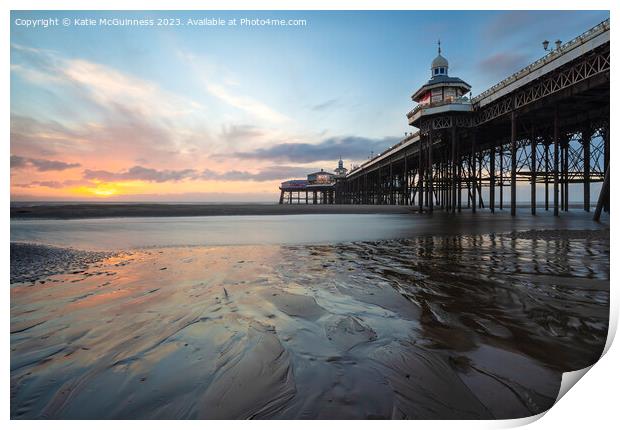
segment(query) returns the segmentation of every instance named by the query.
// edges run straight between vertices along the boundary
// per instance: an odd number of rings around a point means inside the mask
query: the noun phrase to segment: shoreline
[[[291,204],[233,203],[211,204],[176,203],[171,204],[163,203],[113,203],[109,204],[77,203],[69,204],[48,204],[18,205],[10,207],[10,219],[81,219],[104,218],[169,217],[233,216],[260,215],[271,215],[376,214],[420,214],[418,206],[388,205],[302,204]],[[529,206],[524,204],[517,204],[517,211],[529,216]],[[571,205],[572,210],[568,213],[584,213],[579,205]],[[494,216],[499,216],[510,212],[507,208],[502,211],[497,210]],[[544,215],[552,212],[539,207],[538,215]],[[479,209],[477,213],[492,215],[488,209]],[[462,213],[466,215],[471,213],[471,209],[463,208]],[[446,212],[438,210],[434,213],[450,215]],[[604,218],[608,219],[608,214],[603,214]],[[430,215],[426,210],[423,215]],[[562,212],[561,217],[567,214]]]
[[[97,218],[142,217],[185,217],[208,216],[261,215],[330,214],[404,214],[417,213],[417,208],[410,206],[356,205],[308,205],[302,204],[296,205],[260,204],[124,204],[76,204],[23,206],[11,207],[10,212],[11,219],[74,219]]]

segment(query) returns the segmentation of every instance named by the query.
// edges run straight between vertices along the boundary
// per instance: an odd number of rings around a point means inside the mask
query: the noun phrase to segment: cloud
[[[200,202],[225,202],[236,203],[259,202],[270,202],[274,203],[278,201],[279,191],[275,187],[272,192],[195,192],[163,193],[133,194],[135,193],[114,195],[107,200],[111,202],[157,202],[168,201],[193,203]],[[30,201],[42,198],[38,194],[14,193],[11,196],[12,201]],[[80,197],[80,200],[87,201],[100,201],[101,197],[84,195]],[[61,196],[56,196],[53,201],[73,201],[75,197]]]
[[[11,155],[10,160],[10,167],[13,168],[24,168],[28,166],[27,158],[14,155]]]
[[[204,89],[211,95],[233,108],[241,110],[262,121],[280,124],[291,121],[289,117],[269,106],[265,103],[246,94],[248,91],[243,89],[240,81],[221,65],[209,61],[204,57],[185,50],[179,50],[177,53],[180,59],[186,63],[189,69],[193,71],[194,76],[202,83]],[[243,95],[238,93],[244,91]]]
[[[201,178],[208,180],[233,181],[258,181],[256,182],[267,181],[280,180],[292,178],[305,178],[307,174],[319,170],[318,168],[294,166],[271,166],[262,169],[255,173],[233,170],[221,173],[206,169],[201,173]]]
[[[528,64],[529,57],[527,55],[520,53],[496,53],[485,58],[480,61],[477,66],[481,72],[493,77],[509,75],[519,70]]]
[[[177,170],[160,170],[138,166],[134,166],[125,171],[117,172],[112,172],[104,170],[85,170],[83,173],[83,179],[90,181],[116,182],[127,181],[138,181],[162,183],[163,182],[176,182],[184,180],[244,181],[259,181],[257,182],[269,181],[299,177],[305,177],[308,173],[318,170],[318,168],[299,166],[271,166],[261,169],[255,173],[241,170],[232,170],[221,172],[217,172],[210,169],[204,169],[201,173],[193,169]]]
[[[10,161],[12,169],[20,169],[32,167],[41,172],[56,171],[61,171],[82,166],[78,163],[69,163],[61,161],[33,158],[29,158],[15,155],[11,155]]]
[[[508,11],[501,13],[491,21],[485,29],[484,28],[485,39],[495,42],[504,38],[509,37],[520,31],[527,30],[525,27],[537,20],[540,14],[536,12],[520,10],[516,10],[514,11]]]
[[[48,118],[33,118],[13,114],[11,121],[11,146],[31,155],[65,153],[69,151],[79,154],[96,154],[99,160],[105,157],[116,158],[121,155],[134,159],[149,153],[150,161],[157,160],[169,163],[176,157],[195,158],[195,153],[202,152],[214,143],[205,125],[204,107],[195,101],[164,90],[154,83],[119,71],[110,67],[84,60],[63,58],[55,52],[30,48],[12,44],[12,72],[45,90],[55,106],[66,106],[69,111],[62,114],[62,123]]]
[[[247,140],[252,140],[261,138],[266,135],[264,130],[253,125],[243,124],[232,124],[234,125],[223,126],[220,136],[224,142],[235,142]]]
[[[317,104],[311,107],[310,109],[316,111],[324,111],[334,107],[338,105],[339,102],[338,99],[333,98],[335,99],[330,99],[322,103]]]
[[[233,107],[244,111],[263,120],[276,123],[281,123],[291,120],[286,116],[276,111],[265,104],[250,97],[233,94],[229,89],[222,85],[207,83],[206,88],[209,93]]]
[[[197,173],[194,169],[172,170],[160,170],[138,166],[134,166],[123,172],[111,172],[103,170],[85,170],[83,174],[84,179],[93,180],[98,180],[107,182],[130,181],[136,181],[155,182],[159,183],[172,181],[177,182],[186,179],[195,179]]]
[[[87,185],[92,184],[88,181],[80,180],[66,180],[62,181],[50,180],[45,181],[34,181],[27,183],[23,183],[13,184],[13,186],[21,188],[35,188],[42,187],[58,189],[65,188],[70,186]]]
[[[68,163],[60,161],[53,160],[37,159],[30,159],[30,161],[37,169],[37,170],[42,172],[49,171],[60,171],[73,168],[79,167],[82,165],[79,163]]]
[[[12,148],[19,148],[19,152],[41,155],[52,156],[72,150],[78,150],[83,147],[84,140],[87,136],[82,135],[79,131],[70,129],[55,121],[43,121],[24,116],[12,114],[11,118],[10,139]]]
[[[244,159],[296,162],[303,163],[318,161],[337,160],[341,157],[353,160],[363,160],[367,158],[371,151],[376,154],[385,150],[399,141],[398,137],[387,137],[380,139],[373,139],[354,136],[346,136],[348,137],[329,138],[317,144],[301,143],[283,143],[267,148],[244,152],[236,152],[232,154],[233,157]],[[225,155],[220,155],[220,157],[228,157]]]

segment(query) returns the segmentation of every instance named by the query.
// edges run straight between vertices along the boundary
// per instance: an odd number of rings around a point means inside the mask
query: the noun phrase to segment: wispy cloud
[[[383,151],[400,140],[395,137],[387,137],[380,139],[373,139],[355,136],[348,136],[346,137],[330,138],[316,144],[304,143],[284,143],[273,146],[269,148],[263,148],[252,151],[244,152],[235,152],[230,156],[242,159],[267,160],[273,160],[303,163],[318,161],[336,160],[341,157],[353,160],[363,160],[367,158],[371,151],[377,153]],[[227,157],[225,154],[220,157]]]
[[[234,94],[229,89],[222,85],[214,84],[207,84],[206,88],[209,93],[233,107],[244,111],[262,120],[277,123],[285,122],[290,120],[287,116],[280,113],[261,102],[250,97]]]
[[[77,106],[76,116],[60,123],[47,118],[38,118],[16,115],[12,115],[11,144],[30,153],[64,154],[69,151],[82,154],[97,155],[100,161],[122,155],[135,158],[149,153],[149,159],[169,163],[177,156],[189,155],[190,160],[214,142],[205,125],[204,107],[198,102],[164,90],[154,83],[121,72],[110,67],[84,60],[63,58],[53,51],[33,49],[19,45],[12,45],[12,51],[15,55],[12,71],[32,83],[40,86],[57,99],[56,104]]]
[[[480,61],[477,66],[479,72],[484,73],[492,78],[509,75],[519,70],[528,64],[528,56],[518,52],[507,52],[505,53],[497,53],[489,56]]]
[[[80,167],[81,163],[68,163],[63,161],[24,157],[16,155],[11,155],[10,160],[11,168],[14,169],[34,168],[40,172],[55,171],[61,171],[73,168]]]
[[[339,100],[334,98],[325,101],[321,103],[311,106],[310,109],[314,111],[323,111],[328,110],[337,106],[339,102]]]
[[[177,170],[160,170],[138,166],[134,166],[127,170],[118,172],[113,172],[105,170],[85,170],[82,177],[86,180],[94,181],[115,182],[138,181],[162,183],[163,182],[177,182],[185,180],[230,181],[269,181],[292,178],[293,177],[305,177],[308,173],[318,169],[313,167],[280,165],[282,166],[270,166],[260,169],[256,172],[252,172],[241,170],[232,170],[219,172],[210,169],[206,169],[199,171],[193,169]]]
[[[174,170],[159,170],[151,168],[147,168],[142,166],[134,166],[126,171],[120,172],[112,172],[104,170],[85,170],[83,175],[84,179],[106,181],[106,182],[129,181],[166,182],[171,181],[175,182],[190,178],[196,178],[196,171],[192,169]]]
[[[194,72],[194,76],[203,84],[205,90],[211,95],[215,97],[229,106],[242,111],[259,120],[276,124],[280,124],[291,121],[291,118],[275,109],[264,102],[246,94],[241,92],[243,91],[242,82],[225,69],[211,64],[206,58],[184,50],[180,50],[177,54]]]
[[[19,188],[34,188],[43,187],[48,188],[59,189],[76,186],[88,185],[92,184],[88,181],[82,180],[66,180],[62,181],[52,180],[47,181],[33,181],[26,183],[17,183],[12,185]]]
[[[255,140],[263,138],[267,134],[265,130],[253,125],[247,124],[230,124],[223,126],[220,135],[223,141],[228,143],[232,142],[235,143],[240,141]]]
[[[208,180],[233,181],[267,181],[280,180],[294,178],[305,178],[308,173],[318,170],[318,168],[302,166],[271,166],[262,169],[255,173],[244,171],[233,170],[220,173],[207,169],[202,172],[201,177]]]
[[[536,12],[521,10],[501,12],[499,15],[488,24],[484,30],[485,39],[494,42],[494,43],[507,37],[509,37],[522,30],[532,28],[527,25],[537,20],[541,13],[536,13]]]

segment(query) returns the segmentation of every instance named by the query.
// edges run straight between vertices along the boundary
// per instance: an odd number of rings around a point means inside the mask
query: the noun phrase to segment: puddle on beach
[[[105,257],[85,268],[11,285],[11,418],[23,418],[431,418],[513,418],[533,415],[548,409],[556,399],[562,372],[583,368],[598,360],[606,339],[609,308],[609,241],[608,237],[547,238],[484,235],[352,243],[333,245],[190,247],[138,250]]]

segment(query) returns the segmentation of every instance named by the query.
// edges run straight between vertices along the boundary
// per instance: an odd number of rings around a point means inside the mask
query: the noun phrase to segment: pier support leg
[[[467,194],[467,209],[471,208],[472,201],[475,206],[475,201],[473,201],[472,196],[472,190],[471,190],[473,183],[473,173],[472,175],[473,158],[471,152],[470,153],[467,157],[468,168],[467,171],[468,178],[466,182]]]
[[[581,141],[583,149],[584,167],[584,192],[583,190],[584,198],[584,211],[589,212],[590,210],[590,149],[592,133],[589,128],[583,128],[581,136]]]
[[[451,166],[452,170],[451,175],[451,212],[454,213],[456,212],[457,198],[456,187],[457,189],[457,172],[456,151],[457,141],[456,125],[454,123],[452,127],[451,146],[452,144],[451,150],[452,162]]]
[[[553,192],[554,196],[553,200],[554,206],[554,216],[559,216],[559,180],[558,176],[559,164],[559,127],[558,110],[556,106],[554,116],[553,133],[554,155],[553,178]]]
[[[545,211],[549,211],[549,157],[550,143],[546,137],[544,144],[545,156],[545,174],[544,178],[545,198]]]
[[[389,199],[388,201],[390,205],[394,205],[394,183],[393,168],[393,164],[390,160],[389,169],[389,189],[388,191],[389,195]]]
[[[432,145],[432,131],[429,130],[428,139],[428,183],[429,194],[428,207],[430,212],[432,212],[434,207],[433,182],[433,168]]]
[[[564,153],[563,142],[560,138],[559,152],[560,150],[559,159],[559,176],[560,198],[560,211],[564,212],[564,182],[563,184],[564,178]]]
[[[610,148],[609,125],[608,123],[604,130],[603,134],[604,148],[604,164],[606,172],[607,172],[609,166],[610,160]],[[608,213],[610,209],[609,206],[609,197],[604,201],[604,205],[603,210]],[[608,191],[609,193],[609,188]]]
[[[462,187],[463,165],[463,161],[460,148],[461,147],[457,146],[457,161],[458,159],[457,166],[458,170],[457,171],[457,209],[460,214],[462,207]]]
[[[409,205],[409,197],[410,199],[409,190],[409,181],[408,166],[407,157],[405,154],[404,161],[404,168],[403,179],[404,177],[403,187],[404,199],[403,204],[407,206]]]
[[[503,183],[504,177],[504,146],[503,142],[502,142],[499,149],[499,175],[500,173],[499,182],[499,209],[503,211],[503,189],[504,181]]]
[[[531,173],[531,214],[536,216],[536,199],[537,165],[536,161],[537,155],[537,146],[536,137],[532,135],[531,140],[531,148],[530,146],[531,154],[531,163],[530,167]]]
[[[418,201],[419,211],[422,212],[423,210],[423,196],[424,192],[423,187],[423,155],[422,157],[423,149],[422,140],[420,140],[420,146],[418,154]]]
[[[516,172],[517,164],[516,141],[516,114],[514,110],[511,113],[511,185],[511,216],[516,216]]]
[[[490,164],[489,193],[490,197],[489,198],[490,209],[493,214],[495,211],[495,147],[492,147],[490,151]]]
[[[476,141],[476,135],[474,132],[472,135],[472,143],[471,166],[471,174],[472,172],[471,181],[471,201],[472,213],[476,213],[476,208],[477,204],[476,197],[477,178],[476,147],[477,142]]]
[[[563,168],[564,176],[564,180],[563,184],[564,190],[564,211],[569,211],[569,148],[570,142],[568,138],[564,140],[563,148],[564,154],[563,160],[564,164]]]
[[[604,208],[604,206],[609,204],[609,185],[610,187],[609,180],[609,165],[606,164],[605,171],[604,181],[600,191],[598,200],[593,219],[596,221],[600,220],[601,213]]]

